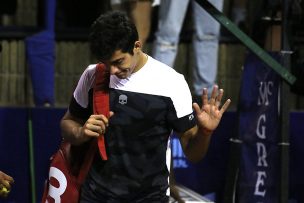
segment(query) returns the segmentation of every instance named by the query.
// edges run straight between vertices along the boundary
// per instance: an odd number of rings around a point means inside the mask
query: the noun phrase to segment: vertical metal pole
[[[30,177],[31,187],[30,185],[31,191],[31,197],[32,203],[36,203],[36,187],[35,182],[36,184],[35,171],[35,167],[34,150],[33,132],[32,125],[32,121],[31,110],[29,106],[28,109],[28,122],[29,144],[29,152],[30,170]]]
[[[280,186],[280,200],[279,198],[280,203],[284,203],[288,202],[289,180],[289,118],[290,110],[289,99],[285,99],[289,97],[289,85],[285,83],[282,78],[281,82],[280,97],[281,104],[280,107],[280,115],[281,133],[281,137],[279,145],[280,145]],[[281,37],[282,59],[283,66],[290,72],[290,48],[288,36],[288,21],[287,16],[289,7],[288,0],[282,0],[281,5],[282,3],[282,33]]]

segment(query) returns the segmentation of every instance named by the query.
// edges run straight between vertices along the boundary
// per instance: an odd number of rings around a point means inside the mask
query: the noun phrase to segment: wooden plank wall
[[[23,40],[0,40],[4,50],[0,54],[0,106],[33,106],[33,94],[25,56],[25,49]],[[95,62],[89,51],[88,43],[81,41],[57,41],[56,44],[55,84],[55,107],[66,107],[70,99],[72,93],[82,72],[90,63]],[[233,103],[231,109],[235,109],[237,104],[244,58],[246,49],[240,44],[235,43],[229,44],[221,43],[219,51],[219,62],[217,80],[220,87],[224,88],[226,96],[232,99]],[[189,42],[180,44],[176,64],[176,70],[184,74],[190,85],[192,80],[192,73],[191,69],[192,63],[192,46]],[[302,97],[298,96],[292,94],[291,99],[292,109],[302,109],[304,105],[304,101]],[[144,50],[149,54],[151,49],[151,44],[147,44]]]

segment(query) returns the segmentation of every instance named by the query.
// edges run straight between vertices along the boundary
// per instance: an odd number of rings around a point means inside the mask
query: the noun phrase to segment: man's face
[[[133,73],[137,63],[138,59],[138,58],[137,54],[132,55],[129,53],[124,53],[120,50],[116,51],[115,51],[111,58],[106,62],[106,64],[110,69],[110,74],[112,75],[116,75],[118,78],[123,79],[127,78],[128,77]]]

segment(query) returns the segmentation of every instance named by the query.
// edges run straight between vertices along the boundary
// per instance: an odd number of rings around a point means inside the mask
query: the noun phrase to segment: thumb
[[[109,113],[109,118],[113,116],[114,114],[113,110],[112,112],[111,110]]]

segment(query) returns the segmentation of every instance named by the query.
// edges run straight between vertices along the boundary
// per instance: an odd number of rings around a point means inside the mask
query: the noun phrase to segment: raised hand
[[[212,91],[210,99],[208,101],[208,93],[206,87],[203,91],[202,100],[202,107],[198,107],[200,106],[196,103],[193,103],[193,107],[197,115],[198,125],[201,129],[202,128],[207,131],[214,131],[217,127],[221,119],[223,114],[231,103],[230,99],[226,100],[226,101],[222,107],[220,109],[221,101],[223,96],[224,90],[222,89],[218,89],[218,85],[215,85]]]

